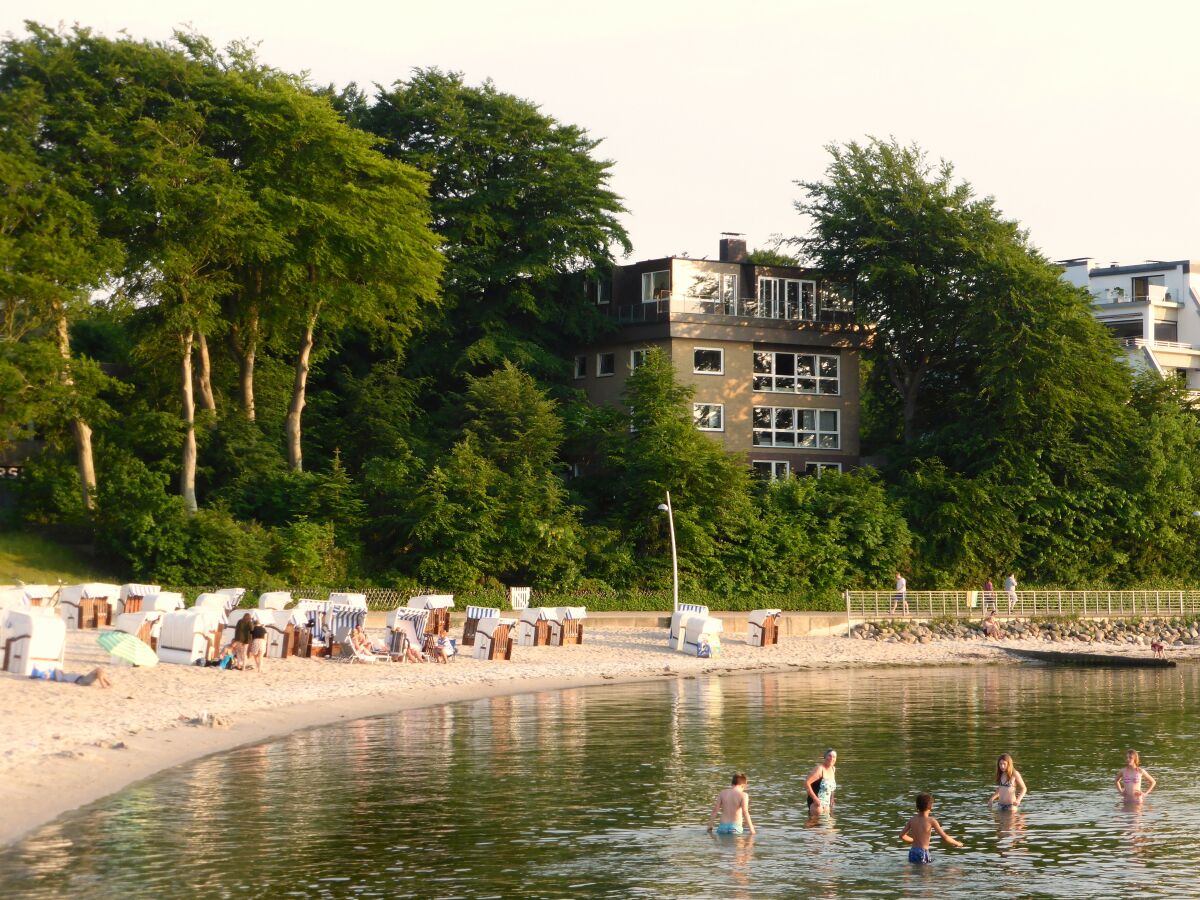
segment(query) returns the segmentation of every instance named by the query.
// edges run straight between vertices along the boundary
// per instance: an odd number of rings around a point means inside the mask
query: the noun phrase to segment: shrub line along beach
[[[727,635],[719,658],[697,658],[668,650],[663,629],[596,628],[594,622],[584,645],[560,647],[518,647],[511,662],[481,661],[463,656],[448,665],[384,663],[365,666],[302,658],[268,659],[262,673],[167,665],[150,668],[113,668],[111,689],[88,688],[1,674],[6,726],[0,734],[0,843],[7,843],[63,813],[101,798],[164,769],[215,753],[281,736],[296,730],[446,703],[503,695],[645,680],[829,668],[1012,663],[1004,647],[1046,646],[1044,635],[984,642],[971,633],[947,637],[933,631],[914,640],[849,640],[842,636],[782,637],[777,647],[751,647],[739,636]],[[83,671],[108,662],[92,631],[67,634],[66,670]],[[1147,648],[1125,642],[1090,644],[1093,649],[1147,655]],[[1200,647],[1188,645],[1173,649],[1173,658],[1200,656]]]

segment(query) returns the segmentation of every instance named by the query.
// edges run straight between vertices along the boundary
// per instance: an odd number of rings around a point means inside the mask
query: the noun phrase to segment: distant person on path
[[[833,808],[834,794],[837,788],[836,775],[837,752],[831,748],[825,751],[822,762],[818,764],[806,779],[807,802],[810,813],[814,817],[824,812],[831,812]]]
[[[1005,577],[1003,588],[1006,594],[1008,612],[1012,612],[1017,602],[1017,580],[1014,574],[1010,574]]]
[[[261,622],[255,623],[251,631],[251,640],[249,652],[254,661],[256,671],[261,672],[263,659],[266,654],[267,637],[267,633],[266,629]]]
[[[750,815],[750,799],[745,791],[749,780],[744,773],[735,773],[731,780],[731,786],[720,792],[713,806],[707,830],[711,834],[716,823],[716,834],[721,835],[743,834],[743,821],[751,834],[757,834]]]
[[[905,577],[900,573],[896,572],[895,591],[890,609],[890,613],[895,613],[898,605],[902,605],[903,613],[907,615],[909,611],[906,594],[907,594],[907,583]]]
[[[900,835],[901,840],[912,845],[909,851],[908,859],[909,863],[926,864],[931,862],[929,848],[932,832],[936,831],[942,840],[954,847],[962,848],[963,844],[945,833],[939,822],[930,815],[935,800],[929,793],[919,793],[916,798],[917,815],[909,819]]]
[[[997,789],[987,802],[989,806],[996,802],[1001,811],[1015,810],[1019,806],[1028,791],[1021,775],[1015,768],[1012,756],[1006,752],[998,756],[996,776]]]
[[[1140,757],[1138,751],[1130,749],[1126,753],[1126,766],[1120,770],[1115,781],[1116,788],[1122,795],[1126,803],[1139,804],[1152,792],[1156,785],[1156,781],[1149,772],[1140,767]],[[1145,791],[1141,790],[1143,778],[1150,784]]]
[[[985,581],[983,589],[983,608],[985,612],[990,608],[994,613],[997,609],[996,604],[995,590],[993,582],[989,576]]]

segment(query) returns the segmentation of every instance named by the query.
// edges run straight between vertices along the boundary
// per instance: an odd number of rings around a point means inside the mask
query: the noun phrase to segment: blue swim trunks
[[[931,863],[931,857],[927,848],[913,847],[909,848],[908,861],[915,864],[926,864]]]
[[[720,823],[717,827],[715,833],[719,835],[736,835],[744,833],[742,824],[729,823]]]

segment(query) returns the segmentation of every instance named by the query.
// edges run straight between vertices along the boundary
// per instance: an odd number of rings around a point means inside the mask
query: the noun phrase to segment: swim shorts
[[[734,835],[743,833],[743,825],[732,823],[720,823],[716,829],[716,834],[723,835]]]
[[[914,846],[910,848],[908,856],[908,862],[916,864],[927,864],[931,862],[931,858],[928,849]]]

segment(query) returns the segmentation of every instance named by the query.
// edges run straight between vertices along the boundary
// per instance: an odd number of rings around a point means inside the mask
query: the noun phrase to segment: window
[[[696,427],[703,431],[723,431],[723,404],[693,403],[693,420]]]
[[[574,379],[584,379],[587,374],[587,354],[575,355],[574,370]]]
[[[753,367],[753,390],[760,392],[775,392],[809,394],[836,395],[840,394],[839,371],[839,356],[833,355],[781,353],[769,351],[755,351]]]
[[[772,461],[754,460],[752,466],[755,474],[767,480],[777,480],[789,477],[790,471],[790,463],[786,461]]]
[[[835,410],[824,410],[769,407],[753,407],[753,446],[793,447],[823,449],[839,449],[839,412]]]
[[[615,375],[615,353],[611,352],[597,354],[597,377],[605,377]]]
[[[611,297],[611,281],[607,279],[599,279],[594,282],[594,288],[597,305],[606,305],[610,303]]]
[[[632,371],[644,365],[647,350],[643,348],[644,349],[635,349],[630,351],[630,370]]]
[[[642,302],[649,302],[661,299],[668,299],[670,295],[670,273],[668,269],[663,271],[646,272],[642,274]]]
[[[737,275],[712,272],[705,272],[693,276],[691,284],[687,289],[687,295],[699,302],[700,311],[710,314],[737,315]]]
[[[804,473],[807,476],[820,476],[822,472],[829,471],[833,471],[842,472],[842,467],[840,463],[809,462],[805,464]]]
[[[757,315],[761,317],[794,320],[816,320],[816,281],[779,278],[759,277],[758,282],[759,292],[757,306]]]
[[[723,350],[711,348],[693,348],[693,372],[697,374],[723,374]]]

